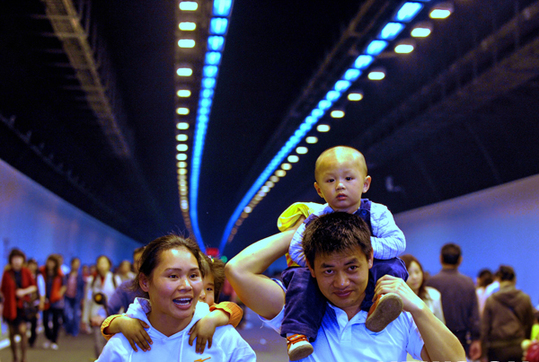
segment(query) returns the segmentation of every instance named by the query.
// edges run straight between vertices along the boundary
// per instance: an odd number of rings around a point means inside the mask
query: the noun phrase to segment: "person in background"
[[[410,287],[425,303],[438,319],[445,323],[445,320],[443,312],[440,292],[434,288],[427,286],[422,265],[417,258],[410,254],[406,254],[399,257],[404,261],[409,274],[409,277],[407,283]]]
[[[50,348],[54,350],[58,349],[58,339],[60,324],[60,319],[63,314],[64,304],[64,294],[66,288],[64,284],[64,277],[60,267],[59,261],[56,255],[50,255],[47,259],[45,265],[40,268],[40,272],[45,282],[45,294],[41,295],[41,299],[43,304],[43,324],[47,340],[42,344],[45,349]],[[49,325],[49,321],[52,321],[52,330]]]
[[[124,281],[118,286],[108,302],[108,306],[107,311],[108,315],[119,314],[121,311],[126,312],[130,304],[134,302],[135,298],[142,296],[142,292],[134,283],[135,274],[132,279],[126,280]],[[138,273],[141,257],[144,250],[144,246],[136,248],[133,253],[133,263],[136,274]]]
[[[458,269],[462,262],[462,253],[459,245],[452,243],[446,243],[441,250],[440,261],[442,265],[442,270],[427,281],[427,285],[436,288],[441,294],[443,312],[447,327],[455,334],[465,349],[467,355],[470,359],[475,360],[479,359],[481,355],[480,328],[480,321],[477,298],[475,291],[475,286],[471,278],[460,273]],[[470,345],[467,340],[471,341]]]
[[[487,287],[492,283],[493,283],[494,279],[493,275],[490,269],[485,268],[480,270],[476,279],[476,292],[478,301],[479,309],[480,316],[482,316],[483,311],[486,300],[490,295],[487,291]]]
[[[64,328],[67,335],[76,336],[78,335],[82,312],[81,305],[84,295],[85,284],[83,275],[80,271],[80,258],[74,257],[71,261],[71,270],[66,276],[65,284],[66,286],[66,290],[64,296],[65,301],[64,316]]]
[[[106,341],[101,335],[100,328],[101,324],[107,316],[106,306],[108,301],[121,282],[119,277],[113,275],[111,270],[112,264],[108,257],[101,255],[96,259],[96,267],[97,273],[89,278],[86,284],[86,288],[83,307],[82,322],[82,326],[87,331],[89,325],[94,336],[94,349],[96,358],[100,355]]]
[[[2,316],[8,325],[10,346],[14,362],[25,362],[28,342],[27,331],[27,321],[24,315],[23,306],[25,301],[30,302],[29,295],[37,291],[36,282],[30,270],[23,266],[27,256],[20,250],[15,248],[10,251],[8,258],[8,267],[4,270],[0,290],[4,298],[4,306]],[[19,344],[20,348],[20,360],[17,348],[17,344],[15,341],[15,335],[19,335],[21,339]]]
[[[30,258],[27,263],[27,268],[31,271],[33,276],[36,281],[38,287],[36,292],[32,293],[30,298],[36,300],[39,304],[40,296],[45,293],[45,284],[42,276],[39,272],[38,265],[37,261],[33,258]],[[28,339],[29,347],[33,348],[34,345],[37,338],[37,326],[39,317],[39,313],[36,313],[34,317],[29,319],[30,325],[30,338]]]
[[[484,309],[481,326],[481,337],[488,360],[501,362],[512,361],[522,361],[522,350],[521,343],[526,339],[530,339],[534,318],[534,310],[529,296],[515,287],[516,283],[516,276],[513,268],[505,265],[501,265],[496,274],[498,275],[500,286],[500,290],[487,298]]]
[[[134,279],[136,275],[132,270],[131,262],[127,260],[123,260],[120,264],[115,274],[120,277],[122,283],[126,281],[130,281]]]

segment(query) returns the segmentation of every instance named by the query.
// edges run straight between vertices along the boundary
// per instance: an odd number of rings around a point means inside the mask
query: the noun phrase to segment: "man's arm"
[[[279,285],[269,278],[262,274],[272,263],[287,252],[294,230],[290,230],[261,240],[251,245],[245,249],[228,262],[225,267],[225,274],[240,299],[247,307],[251,308],[254,312],[267,319],[272,319],[279,314],[283,307],[285,302],[285,294],[283,290]]]
[[[430,310],[427,306],[410,288],[402,279],[387,275],[378,280],[375,291],[376,294],[384,294],[392,292],[400,295],[403,301],[403,309],[411,314],[424,342],[423,348],[421,352],[421,359],[428,361],[466,361],[466,356],[464,350],[458,339],[451,332]]]

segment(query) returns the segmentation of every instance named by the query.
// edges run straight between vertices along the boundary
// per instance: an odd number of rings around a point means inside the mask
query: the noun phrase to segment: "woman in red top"
[[[44,297],[43,318],[43,324],[47,341],[44,342],[44,348],[52,348],[54,351],[58,349],[57,341],[60,324],[60,319],[63,313],[64,305],[64,295],[66,288],[64,284],[64,280],[59,261],[56,256],[51,255],[47,258],[45,266],[41,267],[40,271],[43,276],[45,283],[45,288],[46,292]],[[52,318],[52,330],[49,326],[49,322]]]
[[[9,329],[10,346],[13,354],[13,361],[19,361],[17,351],[15,340],[15,335],[19,334],[21,338],[20,344],[21,356],[20,361],[26,362],[27,337],[26,330],[26,320],[23,313],[23,300],[30,300],[28,295],[37,291],[36,282],[32,275],[31,271],[25,267],[23,267],[26,257],[24,253],[18,249],[12,249],[9,255],[9,265],[3,273],[1,289],[5,299],[4,302],[3,319],[7,322]]]

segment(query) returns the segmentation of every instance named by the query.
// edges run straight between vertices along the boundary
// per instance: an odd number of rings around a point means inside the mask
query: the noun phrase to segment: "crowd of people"
[[[244,312],[236,303],[218,300],[226,278],[243,303],[259,315],[262,321],[282,335],[290,360],[321,361],[402,361],[414,359],[424,361],[458,361],[471,360],[522,361],[523,355],[522,342],[538,338],[537,314],[528,295],[516,288],[516,276],[513,267],[501,265],[495,273],[485,270],[479,271],[477,283],[458,271],[464,257],[460,246],[454,243],[443,245],[440,254],[441,271],[429,277],[416,257],[405,253],[406,240],[387,207],[361,197],[372,184],[363,155],[353,148],[340,146],[324,151],[315,164],[315,189],[327,204],[294,203],[278,219],[279,233],[252,244],[227,263],[206,256],[192,240],[171,234],[156,239],[133,252],[133,263],[123,260],[114,271],[111,259],[101,254],[93,266],[81,266],[79,258],[72,258],[70,267],[65,266],[61,254],[49,255],[42,267],[18,248],[11,251],[2,277],[3,319],[8,323],[13,361],[26,361],[26,349],[35,345],[37,325],[41,319],[46,339],[43,348],[58,349],[61,328],[70,336],[77,336],[80,330],[93,335],[97,361],[140,361],[162,359],[169,360],[256,361],[256,354],[236,330]],[[289,265],[280,279],[267,277],[264,272],[276,260],[285,255]],[[20,335],[20,342],[15,344],[15,335]]]

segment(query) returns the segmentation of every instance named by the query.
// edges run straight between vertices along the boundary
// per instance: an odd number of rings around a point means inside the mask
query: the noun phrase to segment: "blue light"
[[[390,22],[383,28],[378,37],[381,39],[388,40],[392,40],[396,38],[404,28],[405,27],[403,24],[394,22]]]
[[[354,67],[358,69],[364,69],[368,67],[374,61],[374,57],[373,57],[369,55],[361,55],[355,60],[354,65]]]
[[[198,109],[198,114],[203,115],[209,115],[210,111],[209,107],[200,106]]]
[[[388,43],[388,42],[381,40],[374,40],[367,46],[366,51],[366,53],[374,56],[378,55],[387,47]]]
[[[230,13],[232,5],[232,0],[215,0],[213,6],[213,12],[214,16],[219,16],[228,17]]]
[[[310,116],[306,117],[305,120],[306,124],[310,125],[311,126],[318,122],[318,118]]]
[[[327,101],[332,101],[332,102],[340,98],[341,94],[341,93],[334,90],[331,90],[326,94],[325,99],[329,100]]]
[[[423,8],[423,4],[415,2],[406,2],[398,11],[395,16],[394,20],[396,21],[403,22],[408,22],[412,20],[422,9]]]
[[[220,35],[224,35],[226,33],[228,25],[228,19],[224,18],[212,18],[210,22],[210,34]]]
[[[220,36],[212,36],[208,37],[208,49],[212,51],[222,51],[224,46],[224,37]]]
[[[210,107],[212,102],[211,99],[210,99],[204,98],[206,99],[201,99],[199,103],[201,105],[199,106],[206,107]]]
[[[201,92],[201,98],[212,98],[214,93],[213,89],[203,89]]]
[[[324,112],[320,109],[319,108],[315,108],[311,113],[312,116],[317,118],[321,118],[319,117],[323,116]]]
[[[208,65],[210,66],[204,66],[203,69],[203,76],[206,77],[210,78],[214,78],[217,76],[218,68],[219,67],[212,65]],[[208,88],[210,88],[209,86]]]
[[[221,53],[217,52],[207,52],[205,58],[205,64],[212,65],[219,65],[221,58]]]
[[[320,110],[325,110],[331,107],[332,103],[332,102],[325,100],[321,100],[318,104],[318,108],[322,109]]]
[[[215,78],[203,78],[202,83],[203,87],[206,88],[212,89],[215,87],[216,83],[216,82]]]
[[[351,82],[350,82],[346,80],[340,80],[336,82],[334,88],[336,91],[343,92],[347,90],[351,85]]]
[[[354,81],[361,75],[361,71],[357,69],[348,69],[345,73],[343,78],[346,80],[353,82]]]

